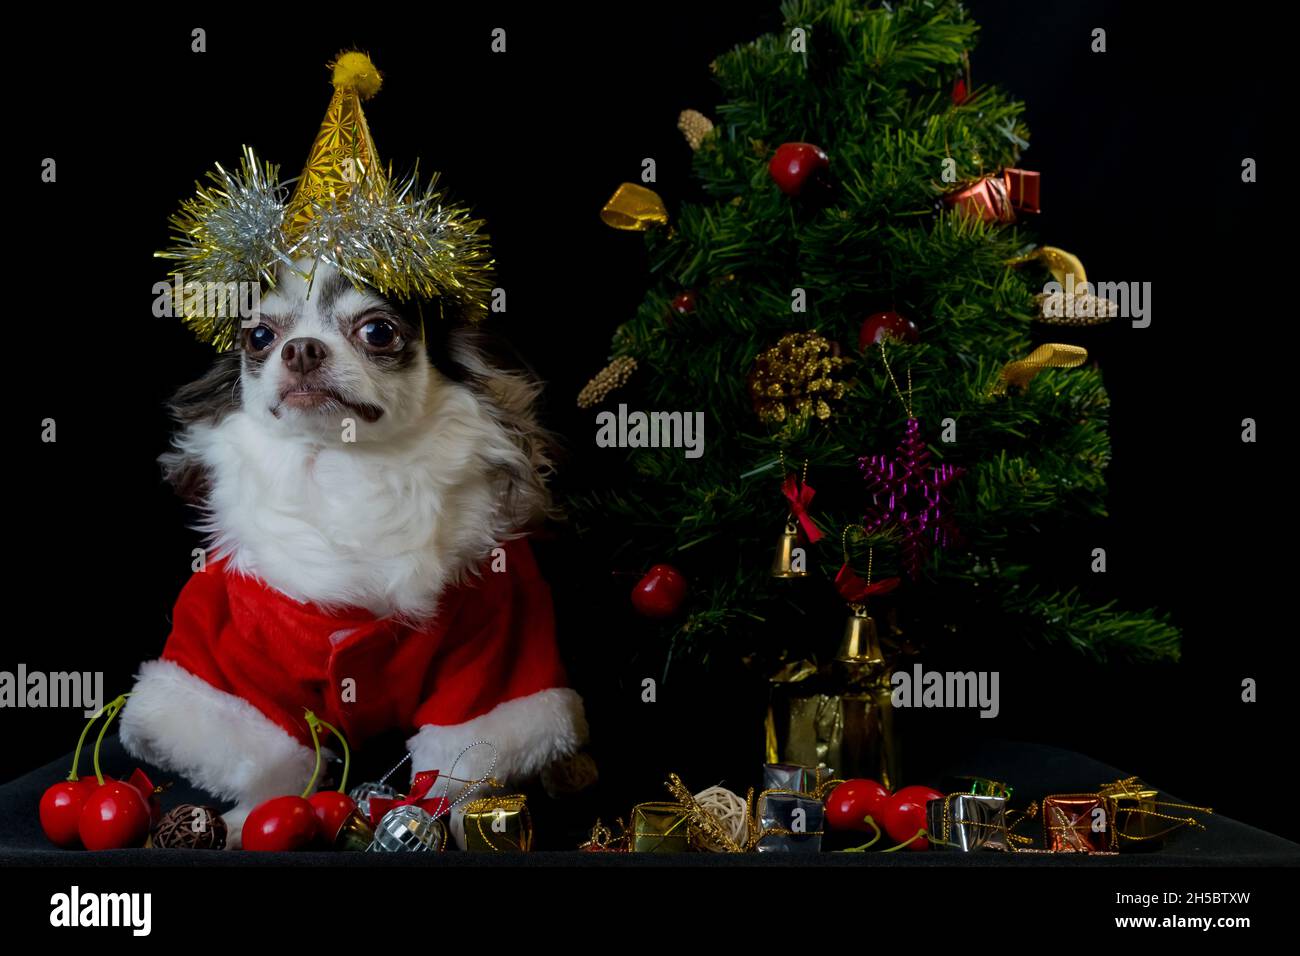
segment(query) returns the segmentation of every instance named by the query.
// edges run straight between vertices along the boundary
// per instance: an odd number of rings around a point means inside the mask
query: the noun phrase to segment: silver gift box
[[[760,828],[764,830],[773,827],[792,832],[764,836],[757,844],[757,852],[820,852],[824,822],[824,805],[820,800],[806,795],[786,793],[762,793],[759,798],[757,811]]]
[[[952,794],[943,798],[932,800],[927,804],[927,827],[930,842],[934,847],[967,851],[984,849],[1007,850],[1006,821],[1006,799],[1002,797],[982,796],[967,794]]]

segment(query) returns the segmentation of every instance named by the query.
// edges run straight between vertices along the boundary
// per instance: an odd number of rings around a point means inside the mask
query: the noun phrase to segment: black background
[[[200,375],[212,356],[177,323],[151,317],[152,285],[167,271],[150,253],[166,244],[166,218],[214,161],[233,163],[243,142],[295,175],[329,100],[325,61],[347,46],[368,50],[386,78],[366,112],[383,159],[443,170],[445,185],[488,220],[509,309],[498,328],[549,383],[546,417],[568,444],[563,487],[601,480],[592,420],[573,407],[575,392],[607,359],[609,334],[639,303],[648,278],[640,241],[602,226],[596,212],[617,183],[637,177],[643,156],[658,160],[658,190],[670,204],[690,193],[689,152],[674,124],[685,106],[711,113],[718,98],[706,65],[716,54],[780,25],[775,3],[661,3],[565,16],[493,10],[382,13],[361,26],[315,11],[283,11],[269,24],[206,14],[104,21],[70,36],[51,23],[30,33],[28,82],[11,105],[10,180],[19,203],[16,260],[24,282],[11,286],[8,373],[17,424],[5,476],[10,507],[9,630],[0,669],[104,670],[108,696],[128,687],[135,664],[158,654],[197,539],[154,464],[170,433],[162,402],[177,386]],[[908,712],[904,740],[916,767],[954,742],[984,735],[1034,740],[1082,750],[1184,797],[1296,839],[1300,829],[1278,794],[1288,780],[1291,621],[1280,616],[1291,484],[1271,453],[1282,433],[1279,380],[1288,375],[1277,296],[1285,261],[1267,248],[1265,214],[1277,208],[1276,171],[1263,161],[1263,184],[1241,183],[1241,158],[1260,156],[1271,86],[1259,72],[1261,38],[1239,23],[1190,19],[1175,5],[971,3],[982,33],[972,61],[976,83],[1000,83],[1027,102],[1032,144],[1021,165],[1044,173],[1044,211],[1034,225],[1043,241],[1079,253],[1094,280],[1153,282],[1153,325],[1140,331],[1123,322],[1071,336],[1101,361],[1113,402],[1110,516],[1070,541],[1082,580],[1092,546],[1107,548],[1111,590],[1125,605],[1167,608],[1186,634],[1179,666],[1103,668],[1040,651],[978,665],[1002,669],[1002,717]],[[590,809],[613,818],[637,800],[660,799],[666,770],[681,770],[702,787],[723,777],[742,790],[757,770],[757,713],[722,688],[683,681],[652,706],[639,701],[640,672],[626,667],[628,642],[643,639],[624,602],[628,582],[564,534],[541,550],[557,596],[565,653],[588,706],[605,785]],[[82,719],[69,711],[0,711],[0,781],[71,750]],[[58,159],[58,183],[39,184],[35,164],[46,155]],[[1244,445],[1239,437],[1243,416],[1260,421],[1261,445]],[[489,52],[489,30],[507,28],[508,54]],[[1242,678],[1258,679],[1260,703],[1240,702]],[[58,420],[57,444],[36,439],[43,418]],[[1108,53],[1088,51],[1093,27],[1108,30]],[[192,27],[206,28],[208,53],[190,53]],[[953,662],[981,661],[977,643]]]

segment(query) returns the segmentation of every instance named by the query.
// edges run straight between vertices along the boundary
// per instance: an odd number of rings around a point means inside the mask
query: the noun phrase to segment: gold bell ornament
[[[900,579],[895,577],[872,583],[873,552],[869,552],[867,577],[862,579],[851,567],[847,546],[847,534],[856,526],[849,526],[844,533],[844,562],[835,579],[837,591],[848,603],[850,614],[845,626],[836,659],[844,663],[878,665],[885,661],[880,645],[876,620],[870,615],[865,598],[888,593],[898,586]]]
[[[874,618],[870,616],[866,604],[849,604],[851,614],[847,621],[836,660],[850,663],[877,664],[885,663],[880,647],[877,626]]]
[[[791,516],[787,521],[778,543],[771,570],[772,577],[787,579],[807,576],[806,561],[802,554],[796,554],[799,542],[798,526]]]
[[[806,556],[800,546],[801,541],[812,544],[820,540],[824,534],[811,519],[808,510],[816,491],[806,482],[808,464],[805,460],[802,480],[793,474],[785,474],[781,490],[790,508],[772,565],[771,574],[774,578],[798,578],[807,576]],[[785,470],[784,456],[781,452],[780,463],[784,474]]]

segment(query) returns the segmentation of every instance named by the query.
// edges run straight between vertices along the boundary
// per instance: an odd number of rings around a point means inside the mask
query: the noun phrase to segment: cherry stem
[[[119,711],[124,707],[128,694],[122,694],[106,705],[102,712],[105,718],[102,726],[97,737],[93,753],[93,766],[98,784],[102,786],[105,782],[100,766],[99,756],[102,742],[106,732]]]
[[[319,725],[330,731],[334,736],[338,738],[343,750],[344,764],[340,782],[337,790],[346,794],[346,784],[350,767],[350,751],[346,740],[344,736],[335,726],[323,720],[318,720]]]
[[[315,764],[313,773],[301,795],[301,799],[306,799],[312,792],[321,769],[321,747],[317,727],[321,722],[311,710],[305,710],[305,715],[313,743],[315,754]]]
[[[895,846],[880,852],[893,852],[908,846],[920,838],[927,838],[928,834],[925,828],[920,828],[911,838]]]
[[[107,704],[95,712],[89,719],[79,737],[70,772],[66,779],[71,782],[79,781],[78,769],[79,761],[88,732],[94,724],[105,712]]]
[[[864,817],[863,822],[870,825],[875,832],[875,836],[869,841],[863,845],[846,849],[844,852],[864,852],[867,850],[881,839],[882,833],[872,816],[868,815]]]

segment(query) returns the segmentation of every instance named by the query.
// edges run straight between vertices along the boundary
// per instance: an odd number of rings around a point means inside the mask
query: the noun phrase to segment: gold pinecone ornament
[[[842,374],[851,360],[836,355],[833,343],[817,332],[796,332],[785,335],[773,346],[758,355],[748,381],[756,413],[762,422],[790,427],[813,417],[825,421],[833,414],[833,403],[843,398],[849,384]]]

